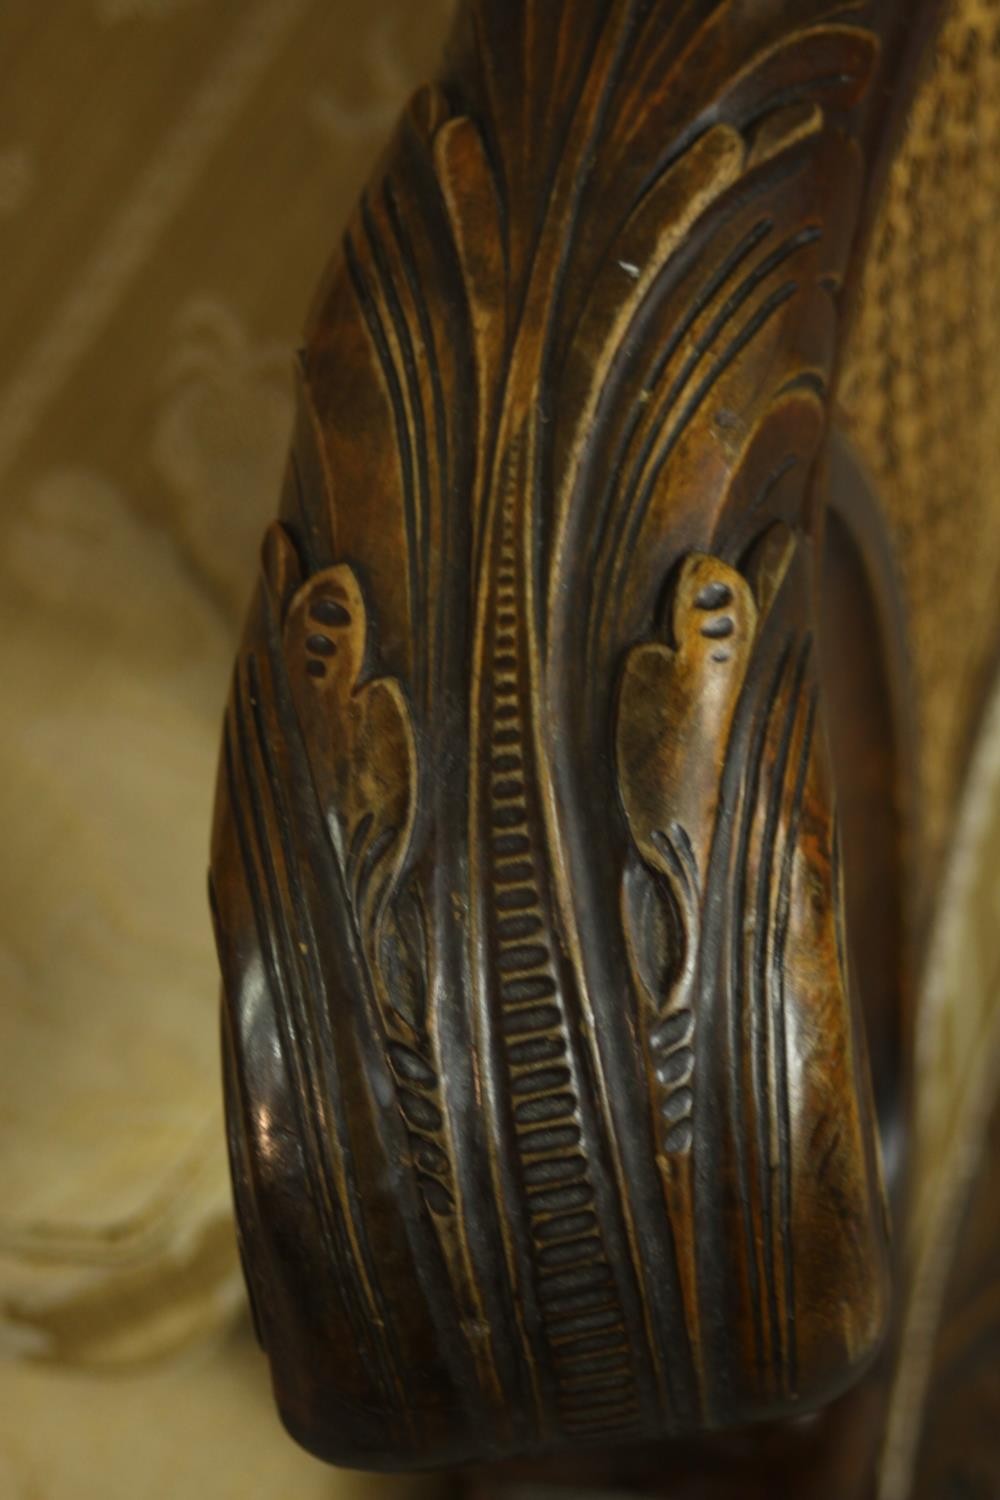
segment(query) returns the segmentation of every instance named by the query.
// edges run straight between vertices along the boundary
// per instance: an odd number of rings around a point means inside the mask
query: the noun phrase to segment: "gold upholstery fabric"
[[[243,1314],[223,1145],[217,1053],[217,978],[205,896],[208,829],[221,705],[259,535],[275,504],[291,415],[291,357],[313,288],[363,180],[408,92],[433,66],[446,24],[445,0],[4,0],[0,13],[0,671],[4,699],[0,759],[0,1347],[0,1493],[12,1500],[350,1493],[281,1433],[249,1336],[228,1331]]]

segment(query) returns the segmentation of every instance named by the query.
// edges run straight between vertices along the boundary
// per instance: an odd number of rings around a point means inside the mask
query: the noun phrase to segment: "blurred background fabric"
[[[4,699],[0,749],[0,1345],[0,1493],[8,1500],[349,1495],[359,1486],[299,1454],[273,1415],[263,1363],[247,1331],[231,1223],[217,1056],[217,979],[204,886],[220,711],[259,536],[276,503],[291,417],[291,362],[309,299],[350,207],[410,89],[434,68],[451,5],[444,0],[6,0],[0,8],[0,677]]]

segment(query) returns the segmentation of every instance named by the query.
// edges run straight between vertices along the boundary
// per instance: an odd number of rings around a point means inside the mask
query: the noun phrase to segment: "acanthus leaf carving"
[[[314,788],[338,858],[385,1031],[387,1058],[397,1086],[399,1107],[410,1132],[418,1180],[434,1214],[451,1214],[454,1208],[439,1078],[427,1026],[428,967],[425,922],[418,890],[406,884],[404,873],[417,812],[417,750],[410,712],[399,682],[371,671],[370,625],[362,591],[354,570],[343,562],[320,570],[295,587],[300,572],[295,551],[283,527],[276,523],[269,532],[263,553],[269,581],[281,603],[282,633],[289,684],[308,753]]]
[[[416,97],[316,300],[301,366],[303,407],[280,541],[268,545],[290,710],[274,686],[279,732],[302,744],[314,797],[295,832],[310,872],[334,850],[361,957],[316,1023],[331,1052],[354,1046],[368,1071],[357,1092],[401,1111],[409,1144],[402,1160],[343,1116],[330,1128],[345,1159],[364,1164],[375,1201],[355,1258],[333,1256],[332,1282],[352,1287],[360,1266],[400,1316],[400,1366],[446,1349],[434,1413],[407,1381],[392,1441],[421,1460],[697,1430],[821,1401],[877,1338],[885,1265],[871,1222],[872,1174],[854,1008],[837,943],[833,800],[823,749],[810,630],[816,516],[810,475],[823,438],[839,311],[864,174],[855,125],[879,54],[875,33],[834,0],[808,0],[793,24],[777,5],[590,3],[576,8],[473,0],[456,32],[444,84]],[[872,1286],[843,1327],[804,1327],[800,1263],[814,1120],[843,1106],[829,1242],[870,1269]],[[423,1281],[399,1295],[403,1241]],[[338,1375],[325,1366],[316,1389],[339,1400]],[[414,1201],[434,1219],[433,1254]],[[295,1351],[275,1337],[288,1381]]]

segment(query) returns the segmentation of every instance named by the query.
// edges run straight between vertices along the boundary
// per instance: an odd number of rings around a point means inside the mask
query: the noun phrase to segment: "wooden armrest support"
[[[284,1421],[317,1454],[356,1467],[428,1466],[693,1433],[816,1409],[855,1382],[880,1343],[890,1296],[886,1219],[862,1019],[843,926],[837,816],[816,637],[823,512],[815,476],[872,183],[930,7],[835,0],[471,0],[461,9],[441,83],[414,99],[319,291],[299,366],[299,415],[280,518],[268,533],[226,719],[212,859],[212,897],[225,987],[224,1038],[231,1153],[247,1278]]]

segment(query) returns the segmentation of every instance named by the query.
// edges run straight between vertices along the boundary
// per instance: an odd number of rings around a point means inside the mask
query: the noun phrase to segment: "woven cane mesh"
[[[983,692],[998,624],[998,572],[1000,568],[1000,0],[961,0],[951,7],[884,194],[840,395],[847,423],[888,511],[900,560],[917,685],[917,710],[921,740],[919,771],[928,852],[940,849]]]

